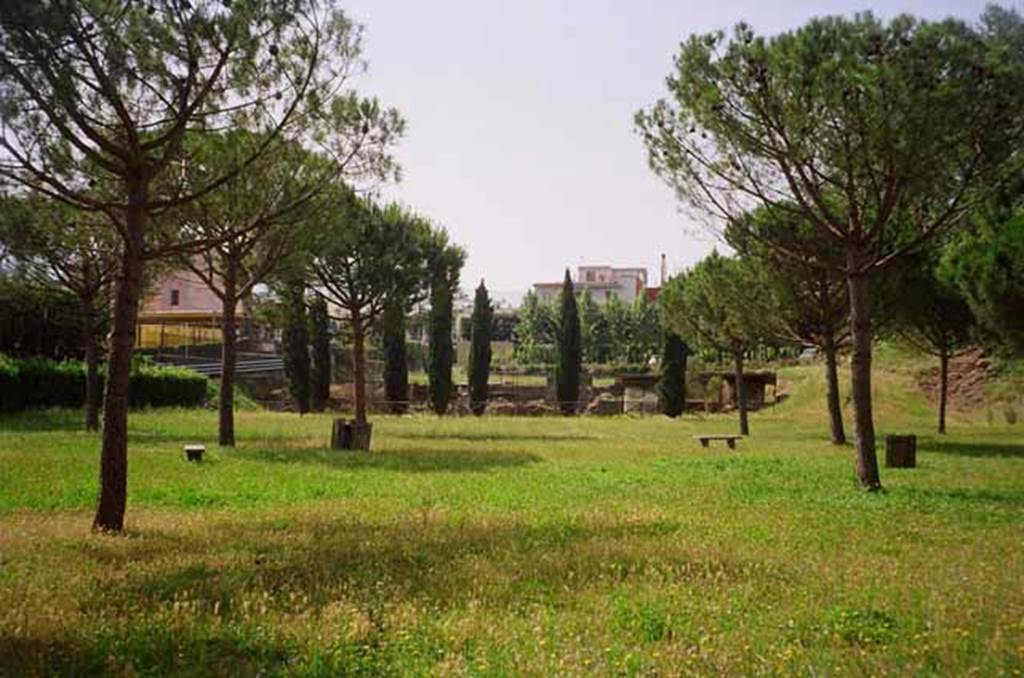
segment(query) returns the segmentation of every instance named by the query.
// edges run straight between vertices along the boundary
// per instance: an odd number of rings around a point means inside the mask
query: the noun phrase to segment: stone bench
[[[717,434],[711,435],[701,435],[693,436],[701,442],[702,447],[708,448],[712,440],[724,440],[730,449],[736,450],[735,442],[744,436],[739,435]]]

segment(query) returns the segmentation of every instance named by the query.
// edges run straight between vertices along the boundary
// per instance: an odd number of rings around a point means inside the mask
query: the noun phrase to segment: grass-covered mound
[[[792,398],[751,418],[753,435],[733,453],[720,446],[702,450],[692,434],[735,430],[734,418],[433,418],[375,418],[374,454],[328,451],[329,417],[240,412],[238,450],[211,453],[201,466],[183,461],[182,443],[215,439],[216,414],[204,411],[152,411],[131,416],[128,535],[95,537],[88,530],[96,490],[97,438],[78,431],[78,414],[33,413],[0,420],[0,673],[257,674],[479,674],[765,673],[999,675],[1024,667],[1024,444],[1020,429],[963,416],[952,419],[948,437],[932,436],[933,414],[906,374],[880,370],[877,388],[880,433],[919,433],[919,469],[883,472],[886,494],[864,494],[854,486],[851,448],[833,448],[828,442],[819,369],[813,366],[784,373]]]

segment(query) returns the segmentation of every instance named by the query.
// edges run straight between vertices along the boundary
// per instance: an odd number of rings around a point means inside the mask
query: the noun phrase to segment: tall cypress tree
[[[454,349],[452,341],[453,315],[453,292],[446,276],[438,276],[433,283],[430,296],[431,308],[429,318],[429,397],[432,408],[436,414],[443,415],[447,412],[452,396],[453,387],[452,376],[452,367],[454,360]]]
[[[662,411],[668,417],[677,417],[685,411],[686,399],[686,387],[685,383],[688,348],[680,336],[674,332],[666,331],[664,343],[664,351],[662,359],[662,371],[659,387]]]
[[[409,390],[408,367],[406,344],[405,314],[401,303],[389,301],[384,309],[382,317],[382,341],[384,353],[384,385],[389,410],[394,414],[405,414],[408,410]]]
[[[301,414],[309,411],[311,389],[310,380],[309,335],[304,281],[299,280],[288,281],[284,291],[285,325],[282,338],[284,366],[291,396],[297,411]]]
[[[558,328],[558,362],[556,370],[556,388],[557,396],[562,413],[568,415],[575,414],[580,394],[580,378],[582,359],[581,332],[579,315],[573,285],[568,268],[566,269],[562,292]]]
[[[317,296],[311,303],[309,309],[309,318],[311,334],[312,352],[311,389],[310,401],[311,409],[316,412],[323,412],[330,397],[331,371],[330,336],[329,318],[327,304],[322,297]]]
[[[493,308],[484,281],[482,280],[475,293],[474,308],[471,323],[472,332],[468,371],[470,406],[473,413],[478,416],[483,414],[486,408],[488,397],[488,385],[492,355],[491,348],[491,331],[493,315]]]

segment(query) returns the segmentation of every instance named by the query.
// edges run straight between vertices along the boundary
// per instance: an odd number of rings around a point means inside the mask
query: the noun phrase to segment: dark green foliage
[[[182,368],[176,368],[149,366],[140,366],[133,371],[129,389],[129,405],[133,407],[197,407],[205,403],[208,392],[207,388],[208,380],[203,376]]]
[[[665,332],[664,347],[661,368],[661,378],[659,384],[659,394],[662,412],[667,416],[674,418],[680,415],[685,411],[686,399],[686,367],[688,348],[680,336],[672,332]]]
[[[764,338],[766,316],[770,310],[770,300],[765,286],[758,276],[758,270],[747,261],[737,258],[724,257],[713,251],[689,271],[673,278],[665,285],[659,297],[663,322],[669,330],[679,333],[690,345],[702,350],[711,350],[729,354],[733,359],[741,435],[749,435],[749,428],[743,374],[746,354],[760,345]]]
[[[284,367],[293,403],[299,413],[308,412],[310,408],[311,384],[311,372],[309,352],[309,336],[304,282],[299,281],[289,281],[284,291],[285,324],[282,335]]]
[[[82,356],[82,315],[78,301],[70,294],[52,287],[41,287],[16,277],[0,276],[0,352],[20,356],[37,355],[60,359]]]
[[[57,359],[87,355],[94,361],[109,327],[110,291],[120,244],[118,236],[110,231],[105,217],[80,213],[57,201],[38,196],[21,194],[0,196],[0,256],[6,255],[6,274],[0,274],[0,351],[15,355],[46,355]]]
[[[617,295],[613,294],[604,304],[602,309],[604,320],[603,324],[607,347],[606,360],[610,362],[626,362],[625,354],[629,339],[631,322],[630,315],[630,307],[626,306]]]
[[[1024,67],[1021,17],[1015,12],[992,8],[975,27],[955,18],[931,23],[904,14],[885,21],[868,12],[813,19],[795,30],[769,37],[756,35],[750,26],[741,22],[728,37],[723,31],[691,36],[682,44],[666,83],[670,94],[635,117],[653,168],[704,222],[718,226],[739,222],[753,206],[780,206],[814,225],[819,234],[840,246],[850,300],[851,398],[853,404],[856,473],[864,489],[881,489],[877,462],[871,379],[874,298],[873,273],[897,265],[942,232],[961,228],[987,186],[1018,170]]]
[[[509,342],[514,340],[515,333],[517,322],[516,316],[511,314],[494,314],[492,321],[492,341]]]
[[[317,296],[310,304],[309,311],[309,321],[311,334],[312,352],[310,405],[313,412],[323,412],[330,397],[331,374],[330,331],[330,320],[326,301],[321,297]]]
[[[452,368],[455,357],[454,347],[452,343],[453,329],[453,298],[458,287],[461,270],[467,254],[461,247],[448,243],[447,236],[442,230],[435,235],[435,244],[428,257],[430,276],[430,311],[428,319],[429,347],[428,362],[429,398],[432,409],[439,415],[445,414],[455,394],[452,378]]]
[[[582,349],[580,321],[573,284],[568,269],[566,269],[563,285],[558,323],[558,361],[556,369],[556,380],[557,396],[562,413],[569,416],[576,412],[580,395],[580,384],[582,360]]]
[[[627,363],[638,364],[648,363],[658,353],[662,339],[658,312],[656,306],[651,304],[646,294],[642,293],[634,301],[627,315],[628,323],[624,346],[621,346],[619,358],[624,358]]]
[[[660,349],[661,333],[657,310],[645,296],[637,297],[632,304],[624,304],[614,293],[602,305],[596,302],[588,288],[577,294],[577,300],[583,360],[588,364],[611,364],[647,363]],[[521,364],[556,362],[558,310],[553,303],[541,301],[531,291],[524,299],[516,332],[515,360]]]
[[[430,293],[428,374],[429,378],[429,398],[432,410],[439,415],[444,415],[447,411],[453,395],[452,367],[454,362],[454,347],[452,341],[453,313],[453,291],[445,277],[441,277],[433,282]]]
[[[987,342],[1000,351],[1019,356],[1024,354],[1024,211],[1000,224],[983,223],[972,232],[961,234],[947,250],[942,266],[942,273],[945,278],[954,282],[966,299],[984,332]]]
[[[35,357],[15,359],[0,354],[0,411],[13,412],[36,408],[57,407],[77,408],[83,406],[85,394],[85,365],[79,362],[59,362],[46,358]],[[132,369],[128,403],[133,407],[199,407],[206,403],[208,380],[200,374],[181,368],[139,364]]]
[[[436,279],[452,290],[457,286],[457,273],[465,256],[461,248],[450,244],[444,230],[433,228],[428,221],[396,203],[381,206],[370,201],[349,196],[338,206],[343,208],[337,218],[331,219],[321,238],[312,264],[319,284],[328,298],[347,313],[346,322],[352,337],[352,360],[355,421],[367,422],[366,343],[372,332],[380,329],[380,318],[388,303],[399,304],[404,310],[421,300],[429,282]]]
[[[939,277],[934,264],[925,258],[919,261],[913,261],[901,272],[898,281],[902,293],[894,325],[898,333],[921,350],[937,357],[954,355],[968,346],[972,338],[974,319],[970,308],[957,287]]]
[[[950,359],[969,347],[974,335],[975,320],[970,307],[958,288],[939,276],[933,257],[921,257],[909,262],[910,266],[903,270],[898,279],[900,291],[899,304],[895,309],[895,329],[901,336],[919,349],[939,359],[940,374],[938,433],[946,433],[946,412],[948,396],[948,368]]]
[[[828,344],[839,345],[846,341],[849,328],[849,298],[843,266],[844,252],[834,239],[821,232],[789,204],[775,207],[761,207],[730,223],[725,230],[725,240],[750,265],[756,267],[774,299],[765,328],[768,335],[825,349]]]
[[[468,368],[469,394],[471,411],[476,415],[482,415],[486,408],[488,397],[488,385],[492,355],[491,348],[491,336],[493,309],[485,284],[482,280],[475,293],[474,306],[471,322],[471,344]]]
[[[742,355],[758,346],[764,336],[765,312],[770,309],[771,300],[764,286],[757,276],[759,271],[751,266],[750,262],[734,257],[724,257],[714,251],[688,271],[669,280],[659,298],[663,322],[670,330],[678,333],[692,347]]]
[[[519,364],[546,364],[554,361],[555,327],[553,307],[549,304],[541,302],[535,293],[530,291],[524,297],[515,331],[515,358]]]
[[[409,358],[408,353],[410,349],[406,342],[405,312],[400,303],[388,303],[384,309],[381,322],[384,359],[383,379],[388,407],[393,414],[403,414],[408,411],[409,391]]]
[[[581,337],[584,361],[591,364],[608,363],[613,360],[612,353],[613,348],[610,336],[608,323],[602,308],[594,299],[589,288],[585,288],[579,295],[578,306],[581,324]]]
[[[726,240],[749,266],[756,269],[771,295],[767,307],[758,310],[765,318],[765,339],[770,342],[793,341],[812,345],[821,350],[825,358],[826,396],[832,442],[837,445],[846,443],[838,374],[838,352],[849,339],[850,299],[846,275],[842,269],[844,251],[834,239],[821,231],[791,204],[757,208],[729,224],[725,231]],[[898,285],[883,285],[876,274],[876,290],[873,310],[876,322],[889,315],[890,300],[896,296]],[[893,292],[878,294],[878,287],[891,288]]]

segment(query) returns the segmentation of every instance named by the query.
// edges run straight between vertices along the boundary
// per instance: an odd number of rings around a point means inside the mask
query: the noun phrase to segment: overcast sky
[[[657,284],[660,254],[666,253],[671,273],[695,262],[715,245],[714,239],[680,213],[671,191],[647,169],[644,149],[632,126],[633,113],[665,95],[664,81],[680,42],[691,33],[730,27],[742,19],[768,35],[797,26],[812,16],[870,10],[885,16],[906,12],[929,17],[956,15],[975,19],[984,8],[984,0],[877,1],[671,0],[347,0],[346,10],[366,28],[365,51],[370,71],[359,80],[359,90],[399,109],[408,121],[407,135],[396,151],[405,172],[401,183],[385,192],[444,225],[469,254],[462,285],[470,289],[482,278],[504,299],[522,294],[533,282],[560,280],[565,267],[591,263],[647,267],[653,284]]]

